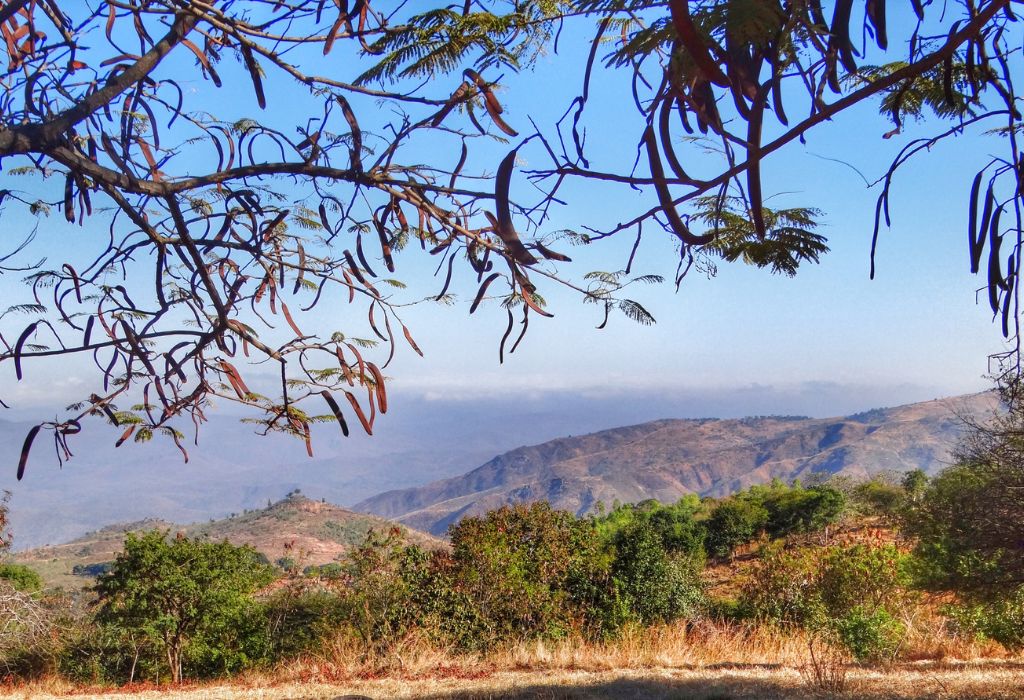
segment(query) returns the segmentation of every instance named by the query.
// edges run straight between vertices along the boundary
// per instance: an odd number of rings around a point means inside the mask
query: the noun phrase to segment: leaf
[[[654,318],[644,307],[634,300],[624,299],[619,302],[619,309],[630,319],[642,325],[652,325],[656,322]]]

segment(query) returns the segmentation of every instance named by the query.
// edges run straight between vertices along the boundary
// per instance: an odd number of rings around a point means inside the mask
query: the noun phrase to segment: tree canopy
[[[147,644],[165,656],[173,681],[180,682],[189,651],[200,646],[205,663],[221,663],[226,671],[239,660],[230,657],[244,653],[246,627],[260,624],[254,620],[252,593],[273,580],[273,571],[250,546],[238,547],[226,542],[217,543],[179,536],[169,538],[168,533],[154,530],[140,535],[129,533],[124,542],[124,551],[117,556],[110,570],[100,576],[96,588],[99,598],[99,619],[103,624],[128,636],[128,643],[136,645]]]
[[[60,458],[88,415],[102,416],[121,430],[118,443],[165,434],[185,452],[176,418],[200,423],[213,396],[258,409],[265,429],[293,433],[311,449],[310,423],[333,420],[347,435],[353,422],[370,434],[377,414],[387,412],[385,369],[400,342],[420,351],[401,314],[409,303],[452,302],[453,277],[476,283],[470,314],[486,299],[498,299],[508,314],[498,357],[516,350],[533,318],[549,316],[542,289],[563,284],[607,316],[614,311],[648,324],[652,315],[624,293],[629,284],[657,281],[632,274],[633,257],[645,237],[668,237],[678,245],[677,287],[691,268],[712,272],[718,261],[740,261],[790,276],[828,251],[813,204],[775,209],[768,205],[761,165],[825,121],[845,119],[862,102],[876,105],[896,141],[908,120],[923,119],[934,135],[898,143],[891,168],[880,178],[874,238],[888,222],[891,186],[906,163],[967,130],[990,133],[995,156],[965,187],[970,268],[985,275],[990,305],[1005,334],[1019,342],[1017,297],[1024,170],[1017,143],[1021,120],[1014,88],[1020,34],[1012,0],[964,0],[944,4],[911,0],[912,14],[890,23],[894,3],[845,0],[468,0],[462,4],[303,0],[123,0],[70,4],[44,0],[6,0],[0,4],[0,30],[7,59],[0,110],[0,154],[5,180],[0,196],[6,228],[23,234],[0,252],[0,274],[24,276],[29,289],[0,316],[0,364],[28,382],[43,359],[82,354],[95,364],[94,382],[63,417],[32,429],[22,450],[19,478],[39,430],[52,431]],[[564,116],[556,123],[510,122],[497,95],[505,71],[527,71],[542,52],[572,50],[559,42],[565,27],[593,31],[589,51],[580,51],[580,82],[566,87]],[[651,204],[602,229],[550,230],[551,210],[574,205],[572,184],[578,182],[637,188],[651,195]],[[621,101],[636,111],[618,133],[636,148],[635,163],[608,162],[586,137],[588,125],[609,117],[589,105],[591,86],[603,72],[627,75],[633,88]],[[63,251],[39,250],[33,239],[51,214],[87,229],[91,263],[72,265]],[[614,238],[636,241],[619,271],[576,271],[564,249]],[[437,261],[437,288],[412,289],[397,275],[402,252],[417,248]],[[321,332],[311,309],[333,297],[351,305],[332,333]],[[256,361],[276,368],[277,389],[250,386],[242,374]],[[697,172],[679,146],[702,152]],[[534,167],[517,172],[518,154],[527,152]]]

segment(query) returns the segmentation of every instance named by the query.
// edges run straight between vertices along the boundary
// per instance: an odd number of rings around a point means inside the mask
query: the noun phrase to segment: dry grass
[[[633,631],[613,642],[599,644],[573,639],[557,643],[529,643],[481,656],[459,655],[410,637],[386,658],[365,659],[351,642],[340,641],[324,648],[320,656],[291,663],[265,673],[251,673],[230,683],[157,688],[142,686],[118,689],[80,688],[56,679],[8,689],[4,697],[46,700],[63,697],[115,699],[192,700],[278,700],[297,698],[337,698],[355,694],[375,698],[469,699],[502,698],[515,699],[703,698],[707,700],[731,698],[1024,698],[1024,664],[994,645],[977,645],[951,637],[928,618],[915,621],[906,657],[918,660],[882,669],[847,667],[845,691],[828,695],[807,680],[808,640],[802,633],[719,624],[674,625]]]
[[[139,700],[236,700],[335,699],[353,695],[374,698],[417,698],[421,700],[570,700],[681,699],[724,700],[728,698],[864,698],[868,700],[908,698],[965,699],[1019,699],[1024,693],[1024,673],[1018,664],[992,663],[983,664],[904,666],[883,671],[850,669],[846,692],[828,695],[807,686],[798,671],[790,668],[660,668],[607,671],[500,671],[481,678],[437,677],[413,679],[392,678],[338,682],[272,682],[256,679],[231,684],[91,693],[59,685],[39,685],[16,690],[8,698],[47,700],[70,696],[80,700],[116,700],[131,698]]]

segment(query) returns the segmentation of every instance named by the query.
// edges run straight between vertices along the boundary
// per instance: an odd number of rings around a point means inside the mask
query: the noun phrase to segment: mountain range
[[[403,398],[376,426],[372,438],[355,431],[346,439],[331,425],[314,425],[314,458],[307,458],[301,442],[281,435],[256,436],[254,427],[228,415],[214,413],[193,442],[191,426],[176,426],[189,433],[187,463],[169,440],[113,446],[121,431],[90,418],[68,444],[75,456],[60,467],[45,432],[36,440],[23,481],[14,478],[22,442],[34,421],[0,419],[0,490],[11,490],[9,523],[17,551],[66,541],[108,525],[154,518],[173,523],[203,522],[263,506],[298,488],[311,497],[391,518],[441,534],[457,516],[511,501],[545,497],[576,512],[616,500],[673,499],[684,492],[715,494],[775,476],[786,479],[816,471],[863,474],[885,469],[934,468],[945,460],[960,428],[953,407],[976,413],[991,410],[995,395],[985,394],[870,411],[845,418],[817,419],[771,418],[723,420],[696,418],[711,415],[738,417],[751,410],[817,411],[821,405],[862,407],[883,401],[830,385],[807,385],[788,399],[770,388],[690,394],[548,394],[511,401],[504,395],[482,400]],[[644,422],[666,416],[681,419]]]
[[[661,420],[558,439],[505,452],[464,475],[442,479],[417,487],[389,491],[357,503],[353,509],[372,513],[439,536],[456,520],[511,503],[546,499],[556,507],[582,514],[595,508],[598,503],[635,502],[651,498],[669,503],[688,493],[714,497],[777,478],[786,481],[842,475],[860,479],[883,472],[901,472],[919,468],[931,473],[948,464],[964,426],[964,417],[984,418],[999,407],[994,391],[875,410],[842,417],[819,418],[769,416],[738,419]]]

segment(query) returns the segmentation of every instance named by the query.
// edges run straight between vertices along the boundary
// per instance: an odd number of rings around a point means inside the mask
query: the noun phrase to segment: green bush
[[[890,517],[898,515],[907,500],[907,491],[902,487],[893,483],[888,479],[882,476],[877,476],[865,481],[854,485],[852,489],[852,499],[857,510],[866,515],[885,516]]]
[[[1003,397],[1009,399],[1007,412],[986,426],[970,426],[957,453],[957,462],[930,480],[908,477],[906,485],[911,503],[903,512],[902,525],[906,533],[917,538],[912,567],[918,585],[928,590],[954,593],[959,600],[945,609],[954,625],[964,631],[995,640],[1012,649],[1024,648],[1024,529],[1024,404],[1020,383],[1003,388]]]
[[[718,557],[729,556],[736,547],[751,541],[767,526],[769,514],[767,509],[760,503],[751,500],[734,497],[719,502],[713,509],[705,525],[707,530],[707,547],[708,553]]]
[[[486,623],[486,638],[479,641],[484,645],[502,641],[539,637],[558,638],[574,630],[584,631],[590,627],[590,608],[601,605],[611,586],[610,557],[599,540],[593,522],[580,519],[568,512],[554,510],[545,502],[507,506],[481,516],[463,519],[449,530],[452,547],[452,582],[476,609],[474,615]]]
[[[368,652],[377,654],[384,653],[409,632],[417,620],[417,612],[413,591],[403,571],[406,552],[401,530],[396,527],[384,532],[370,530],[364,543],[350,552],[342,563],[341,579],[347,584],[340,592],[345,623],[364,643]]]
[[[43,581],[40,575],[36,571],[25,565],[10,563],[4,563],[0,565],[0,581],[7,581],[16,590],[22,592],[35,593],[41,591],[43,587]]]
[[[700,556],[668,552],[664,545],[663,534],[651,520],[637,520],[616,533],[614,541],[615,557],[611,568],[616,587],[630,616],[645,624],[670,621],[683,617],[691,617],[697,614],[704,599],[703,586],[700,577],[703,560]],[[615,623],[611,620],[606,620],[606,627]]]
[[[341,597],[331,590],[291,590],[286,588],[270,596],[264,603],[264,610],[269,626],[269,658],[276,660],[287,659],[318,650],[331,635],[345,624],[348,612]]]
[[[180,681],[185,673],[196,678],[234,673],[264,658],[269,648],[265,615],[253,596],[254,592],[272,580],[273,570],[262,562],[253,548],[178,536],[170,539],[166,532],[151,531],[140,535],[130,533],[126,536],[123,553],[119,554],[108,572],[100,576],[95,589],[99,597],[98,622],[107,636],[122,639],[136,650],[135,656],[145,655],[155,666],[158,658],[174,681]]]
[[[853,546],[808,547],[787,551],[780,546],[766,548],[759,563],[742,589],[739,606],[745,616],[764,622],[799,625],[810,630],[837,636],[858,659],[869,661],[891,660],[899,648],[904,632],[896,617],[912,600],[904,557],[895,546],[858,544]]]
[[[733,497],[763,507],[768,514],[763,526],[770,536],[777,538],[795,534],[819,531],[837,520],[844,510],[846,503],[845,496],[838,490],[826,485],[822,485],[805,488],[798,483],[788,486],[777,480],[766,486],[755,486]]]
[[[635,504],[618,505],[610,512],[594,519],[598,534],[605,543],[612,543],[619,531],[637,522],[647,522],[658,534],[662,546],[668,553],[678,553],[700,557],[704,557],[705,526],[698,520],[704,509],[704,505],[696,494],[691,494],[670,505],[662,504],[652,499]]]
[[[861,606],[856,606],[845,615],[832,623],[839,640],[858,662],[885,663],[890,662],[896,657],[906,633],[906,627],[885,609],[879,608],[869,611]]]
[[[486,610],[473,599],[469,590],[460,584],[462,571],[451,554],[445,551],[428,552],[416,546],[411,546],[406,550],[402,566],[403,577],[411,591],[420,629],[428,638],[464,650],[477,650],[497,641],[489,622],[484,616]]]
[[[57,661],[57,669],[64,678],[81,684],[100,684],[134,682],[144,678],[159,679],[167,675],[166,662],[151,639],[140,631],[109,625],[100,625],[89,619],[78,619],[64,631],[61,649]]]
[[[964,602],[948,606],[945,611],[955,626],[961,630],[980,637],[994,640],[1012,650],[1018,651],[1024,648],[1024,586],[1018,588],[1011,594],[1005,594],[987,599],[967,597]]]

